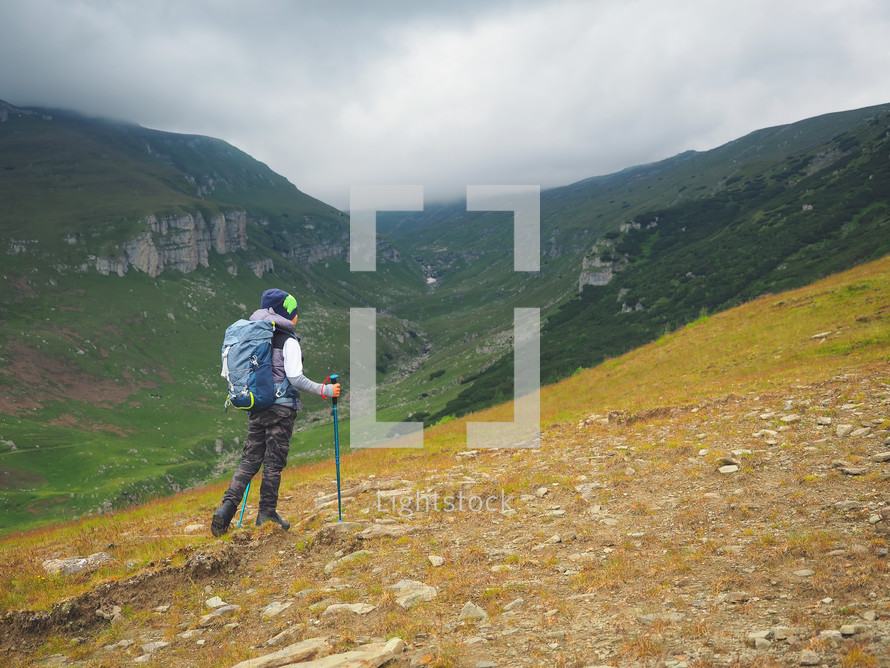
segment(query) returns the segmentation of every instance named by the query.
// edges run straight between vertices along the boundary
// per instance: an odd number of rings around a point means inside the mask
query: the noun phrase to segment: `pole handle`
[[[331,384],[336,384],[338,381],[338,374],[331,374],[328,379],[330,380]],[[336,406],[337,404],[338,397],[334,396],[332,399],[333,405]]]

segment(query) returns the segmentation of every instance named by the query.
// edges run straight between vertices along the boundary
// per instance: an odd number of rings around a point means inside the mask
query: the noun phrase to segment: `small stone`
[[[359,533],[359,537],[367,540],[386,537],[397,538],[407,535],[410,526],[397,524],[373,524]]]
[[[444,565],[445,561],[443,557],[436,555],[428,555],[428,559],[432,566],[437,567]]]
[[[91,572],[96,570],[109,563],[114,561],[113,557],[105,552],[98,552],[85,557],[75,557],[59,559],[53,559],[47,560],[42,563],[42,567],[47,574],[53,575],[57,574],[70,575],[84,571]]]
[[[396,593],[396,602],[405,609],[409,609],[418,602],[431,600],[437,596],[437,589],[424,583],[419,581],[403,579],[394,585],[387,587]]]
[[[745,592],[731,592],[727,594],[726,601],[732,604],[744,603],[750,600],[750,595]]]
[[[835,509],[843,512],[851,510],[858,510],[863,507],[861,503],[856,501],[848,500],[835,503],[833,506]]]
[[[853,431],[855,426],[848,424],[839,424],[836,429],[836,435],[841,438],[848,437]]]
[[[789,424],[797,422],[801,419],[801,416],[797,414],[791,414],[781,417],[780,420],[784,423]]]
[[[726,474],[730,474],[735,473],[739,471],[739,466],[732,464],[734,465],[728,465],[722,466],[718,469],[719,473],[726,475]]]
[[[866,427],[853,430],[849,435],[852,438],[859,438],[867,436],[871,433],[871,429]]]
[[[198,625],[205,628],[212,625],[218,621],[223,617],[240,611],[241,607],[238,605],[225,605],[218,608],[213,612],[203,616]]]
[[[503,611],[509,612],[515,610],[524,604],[524,599],[518,598],[504,606]]]
[[[862,624],[848,624],[841,626],[840,633],[844,636],[851,636],[859,634],[866,630],[866,626]]]
[[[815,666],[821,663],[821,656],[814,651],[806,649],[807,650],[802,650],[798,658],[799,665],[806,666]]]
[[[545,487],[541,487],[537,489],[535,493],[538,498],[542,498],[549,493],[549,489]]]
[[[217,609],[227,605],[229,605],[218,596],[215,596],[205,601],[205,605],[209,608],[213,609]]]
[[[205,524],[188,524],[183,530],[185,534],[194,534],[203,533],[207,528]]]
[[[890,451],[885,451],[871,456],[872,461],[880,463],[890,461]]]
[[[467,601],[464,605],[459,615],[458,622],[480,620],[487,620],[489,616],[487,612],[477,605],[469,601]]]
[[[861,467],[845,467],[840,469],[841,473],[848,476],[859,476],[865,474],[865,469]]]
[[[755,641],[760,640],[767,640],[771,631],[765,630],[748,633],[747,638],[748,645],[753,647],[755,645]]]
[[[263,609],[260,616],[265,620],[272,619],[291,607],[292,602],[272,602]]]
[[[793,637],[798,637],[806,633],[805,630],[799,628],[793,627],[777,626],[779,627],[773,627],[769,632],[768,637],[775,640],[786,640]]]
[[[820,426],[830,426],[832,423],[832,418],[825,416],[820,416],[816,418],[816,424]]]
[[[807,577],[811,577],[816,574],[814,570],[808,569],[801,569],[793,572],[795,576],[804,578]]]
[[[150,654],[169,645],[169,642],[159,641],[147,643],[141,646],[142,653]]]

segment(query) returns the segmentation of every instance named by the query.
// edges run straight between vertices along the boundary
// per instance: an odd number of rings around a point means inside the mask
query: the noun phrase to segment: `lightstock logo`
[[[510,422],[467,422],[467,446],[472,449],[495,448],[540,447],[540,308],[514,308],[514,420]],[[350,308],[351,448],[399,447],[423,448],[423,422],[377,422],[376,414],[376,308]],[[470,185],[466,189],[468,211],[501,211],[514,213],[514,272],[536,272],[540,270],[540,187],[523,185]],[[350,190],[350,271],[376,272],[376,215],[378,211],[423,211],[423,186],[353,186]]]

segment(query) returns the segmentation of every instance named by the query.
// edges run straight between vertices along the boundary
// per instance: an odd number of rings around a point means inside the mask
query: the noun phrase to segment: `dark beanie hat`
[[[296,299],[288,293],[279,289],[266,289],[262,295],[261,302],[261,308],[267,309],[270,308],[277,314],[288,320],[292,320],[298,313],[298,305]]]

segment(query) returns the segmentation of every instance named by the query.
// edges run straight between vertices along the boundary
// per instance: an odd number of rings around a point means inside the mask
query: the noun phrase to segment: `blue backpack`
[[[253,411],[263,410],[270,407],[277,399],[271,361],[272,355],[272,340],[275,327],[274,323],[269,321],[252,321],[240,319],[227,328],[222,348],[222,375],[228,383],[228,395],[226,407],[230,404],[238,409]]]

